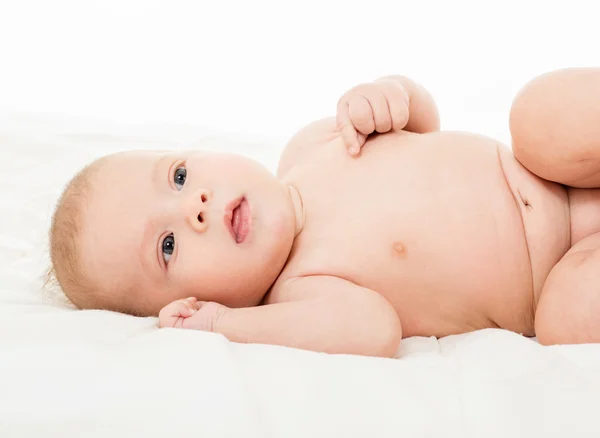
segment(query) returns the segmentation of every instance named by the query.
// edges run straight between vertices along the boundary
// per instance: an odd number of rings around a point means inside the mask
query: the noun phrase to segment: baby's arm
[[[415,133],[425,133],[438,131],[440,126],[439,116],[437,107],[430,93],[424,88],[410,79],[403,76],[387,76],[370,83],[358,85],[347,92],[338,101],[336,123],[351,154],[357,154],[365,143],[367,136],[375,132],[380,133],[403,130]]]
[[[532,172],[545,179],[576,187],[600,187],[600,68],[579,68],[555,71],[536,78],[527,84],[514,100],[510,114],[510,126],[515,157]]]
[[[399,84],[405,91],[408,102],[408,120],[402,129],[409,132],[418,133],[425,133],[438,131],[440,128],[440,120],[438,108],[433,97],[426,88],[409,78],[399,75],[390,75],[376,80],[375,83],[380,83],[390,82]]]
[[[160,315],[161,325],[210,331],[222,334],[233,342],[273,344],[321,352],[391,357],[395,354],[401,338],[401,327],[397,314],[389,302],[379,294],[337,277],[323,276],[313,276],[290,279],[275,296],[269,296],[266,305],[246,308],[227,308],[214,303],[205,303],[211,308],[203,313],[203,305],[189,316],[181,315],[179,324],[168,325],[161,322],[167,321],[167,314]]]
[[[348,148],[362,147],[368,135],[375,132],[383,133],[392,130],[402,130],[418,133],[434,132],[440,129],[439,113],[433,97],[423,86],[404,76],[386,76],[373,82],[359,85],[346,92],[338,101],[336,117],[330,117],[313,122],[303,128],[290,139],[281,157],[277,174],[282,175],[297,161],[298,157],[306,153],[306,149],[314,145],[321,145],[336,136],[342,135]]]

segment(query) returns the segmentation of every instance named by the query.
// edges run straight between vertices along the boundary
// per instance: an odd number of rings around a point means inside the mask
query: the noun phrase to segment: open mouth
[[[226,209],[224,219],[226,225],[235,241],[239,244],[243,242],[249,233],[251,226],[251,211],[250,206],[246,198],[243,196],[229,203]]]

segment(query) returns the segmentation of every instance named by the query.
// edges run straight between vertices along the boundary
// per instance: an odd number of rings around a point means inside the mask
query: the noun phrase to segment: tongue
[[[239,231],[241,223],[241,216],[240,207],[238,206],[233,210],[232,219],[232,228],[234,233],[236,237],[237,238],[239,234]]]

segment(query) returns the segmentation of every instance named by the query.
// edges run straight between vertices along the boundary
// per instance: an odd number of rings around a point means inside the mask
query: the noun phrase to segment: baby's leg
[[[600,343],[600,232],[584,238],[571,248],[549,274],[539,299],[535,316],[535,325],[536,335],[540,343],[545,345],[554,344]]]
[[[520,91],[513,103],[510,113],[510,127],[515,157],[528,169],[542,178],[575,187],[586,188],[600,187],[600,68],[575,68],[550,72],[532,80]]]

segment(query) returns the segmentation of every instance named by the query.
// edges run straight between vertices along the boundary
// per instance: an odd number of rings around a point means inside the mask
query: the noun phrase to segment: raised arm
[[[346,92],[338,101],[336,121],[337,129],[342,134],[351,154],[357,154],[365,143],[367,136],[373,133],[384,133],[391,130],[398,131],[403,130],[416,133],[425,133],[439,130],[440,125],[437,107],[431,95],[426,89],[407,77],[394,75],[381,78],[373,82],[359,85]]]
[[[222,334],[233,342],[273,344],[321,352],[391,357],[395,354],[401,338],[401,327],[397,314],[389,302],[377,293],[336,277],[324,276],[295,278],[287,282],[277,294],[276,301],[272,295],[263,306],[244,308],[227,308],[214,303],[201,304],[199,310],[189,315],[179,315],[179,321],[169,324],[166,312],[159,316],[162,326],[204,330]]]
[[[416,133],[426,133],[440,130],[440,121],[437,107],[432,96],[423,86],[404,76],[393,75],[380,78],[373,82],[359,85],[346,92],[338,101],[336,117],[330,117],[313,122],[303,128],[289,140],[281,157],[277,173],[282,176],[301,155],[306,153],[306,149],[318,144],[322,144],[331,138],[341,135],[352,154],[357,154],[356,147],[360,150],[369,134],[376,132],[383,133],[393,130],[404,130]]]
[[[377,80],[380,81],[394,81],[400,84],[406,92],[408,101],[409,111],[409,117],[407,123],[403,129],[406,131],[417,133],[423,133],[439,131],[440,127],[440,120],[438,108],[433,97],[428,90],[418,83],[404,76],[396,75],[390,75]]]
[[[584,188],[600,187],[600,68],[574,68],[551,72],[540,76],[529,82],[519,93],[514,100],[510,114],[510,127],[515,157],[532,172],[545,179],[571,186]]]

